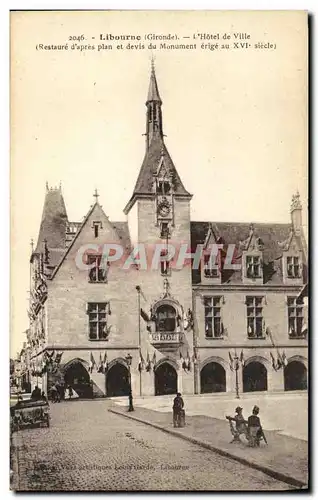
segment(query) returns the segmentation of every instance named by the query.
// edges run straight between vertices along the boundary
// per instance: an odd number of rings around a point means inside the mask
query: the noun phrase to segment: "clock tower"
[[[190,203],[192,196],[185,188],[164,142],[162,110],[162,101],[160,96],[154,66],[152,62],[149,88],[146,103],[146,151],[133,193],[124,210],[127,216],[131,242],[138,250],[135,254],[138,260],[144,250],[146,254],[147,268],[139,265],[138,270],[131,278],[146,298],[140,305],[143,311],[143,317],[151,319],[148,325],[142,321],[139,327],[142,352],[155,356],[158,364],[154,366],[151,377],[147,374],[142,380],[144,394],[153,394],[153,385],[160,392],[156,384],[159,383],[159,364],[165,373],[175,372],[177,383],[173,390],[193,394],[193,377],[190,372],[183,373],[180,367],[180,359],[189,359],[193,354],[193,329],[186,326],[189,313],[192,309],[192,273],[189,256],[191,251],[190,234]]]
[[[161,239],[175,239],[179,241],[190,240],[190,201],[192,196],[185,188],[174,165],[164,142],[162,110],[162,101],[160,96],[153,61],[152,63],[149,87],[146,103],[146,152],[132,196],[124,210],[128,218],[131,236],[134,243],[141,243],[154,242]],[[187,234],[180,234],[181,228],[178,224],[179,217],[178,210],[182,212],[187,211],[188,215]],[[186,229],[183,223],[182,228]]]

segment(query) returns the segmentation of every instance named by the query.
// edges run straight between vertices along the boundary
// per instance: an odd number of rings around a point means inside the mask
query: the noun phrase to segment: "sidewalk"
[[[109,411],[150,425],[170,434],[176,435],[182,438],[209,449],[221,455],[226,456],[265,473],[279,480],[300,488],[308,485],[308,443],[302,440],[282,435],[274,431],[266,431],[267,445],[262,441],[260,448],[250,448],[245,444],[230,444],[232,436],[227,421],[200,415],[186,417],[186,427],[178,429],[172,427],[172,413],[164,413],[144,408],[135,408],[134,413],[127,413],[127,407],[114,406]]]

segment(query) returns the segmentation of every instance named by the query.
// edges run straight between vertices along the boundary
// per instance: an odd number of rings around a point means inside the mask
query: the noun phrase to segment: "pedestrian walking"
[[[179,394],[179,391],[174,399],[173,406],[173,423],[174,427],[181,427],[182,423],[182,417],[184,414],[184,402],[180,392]]]
[[[73,390],[71,386],[69,384],[68,389],[68,394],[70,400],[73,396]]]
[[[252,413],[253,414],[248,417],[248,434],[249,446],[253,447],[261,445],[260,444],[260,440],[263,439],[267,444],[266,438],[264,434],[259,416],[259,407],[255,405],[253,408]]]

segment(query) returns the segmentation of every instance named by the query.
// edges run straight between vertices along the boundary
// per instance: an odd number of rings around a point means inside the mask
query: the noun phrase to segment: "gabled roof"
[[[52,274],[51,279],[53,279],[59,269],[81,234],[83,229],[91,215],[92,215],[96,208],[98,208],[102,214],[104,218],[108,221],[110,225],[113,229],[119,240],[125,242],[125,245],[129,245],[130,240],[129,236],[128,225],[126,222],[115,223],[115,224],[111,222],[103,210],[101,206],[98,202],[95,202],[90,208],[82,223],[78,229],[73,239],[70,244],[61,257],[54,270]]]
[[[291,225],[283,223],[254,223],[254,236],[262,240],[263,248],[264,276],[264,282],[275,284],[282,283],[282,265],[281,260],[284,250],[281,243],[289,239],[291,229]],[[225,250],[229,244],[235,244],[235,251],[234,255],[238,263],[241,259],[243,249],[240,243],[246,241],[249,237],[251,230],[251,223],[219,222],[191,222],[191,244],[192,252],[194,252],[198,244],[204,244],[210,231],[223,240]],[[229,274],[227,283],[234,283],[241,282],[241,271],[236,271]],[[193,282],[199,283],[200,279],[200,273],[194,270],[193,275]],[[296,237],[299,249],[303,251],[301,239]],[[306,268],[306,263],[303,267]]]
[[[174,191],[175,195],[190,197],[193,197],[185,188],[174,164],[165,145],[162,137],[158,132],[153,138],[150,144],[149,148],[146,152],[139,174],[132,196],[124,211],[127,213],[129,209],[138,195],[154,194],[153,187],[154,177],[157,173],[160,162],[163,154],[166,168],[171,171]]]
[[[68,219],[65,205],[62,193],[61,188],[47,188],[42,215],[38,239],[34,253],[39,253],[43,251],[44,240],[46,240],[48,249],[64,248],[65,246],[66,230]]]

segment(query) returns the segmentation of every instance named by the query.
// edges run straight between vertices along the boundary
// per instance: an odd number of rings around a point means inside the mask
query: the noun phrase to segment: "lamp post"
[[[235,380],[236,398],[240,400],[239,389],[238,373],[240,366],[241,363],[242,365],[242,354],[240,359],[239,355],[238,357],[236,350],[235,351],[233,358],[233,367],[235,371]],[[232,359],[231,355],[229,352],[230,359]]]
[[[131,369],[132,357],[129,353],[125,358],[128,367],[129,379],[129,405],[128,412],[134,411],[133,402],[132,390],[131,379]]]

